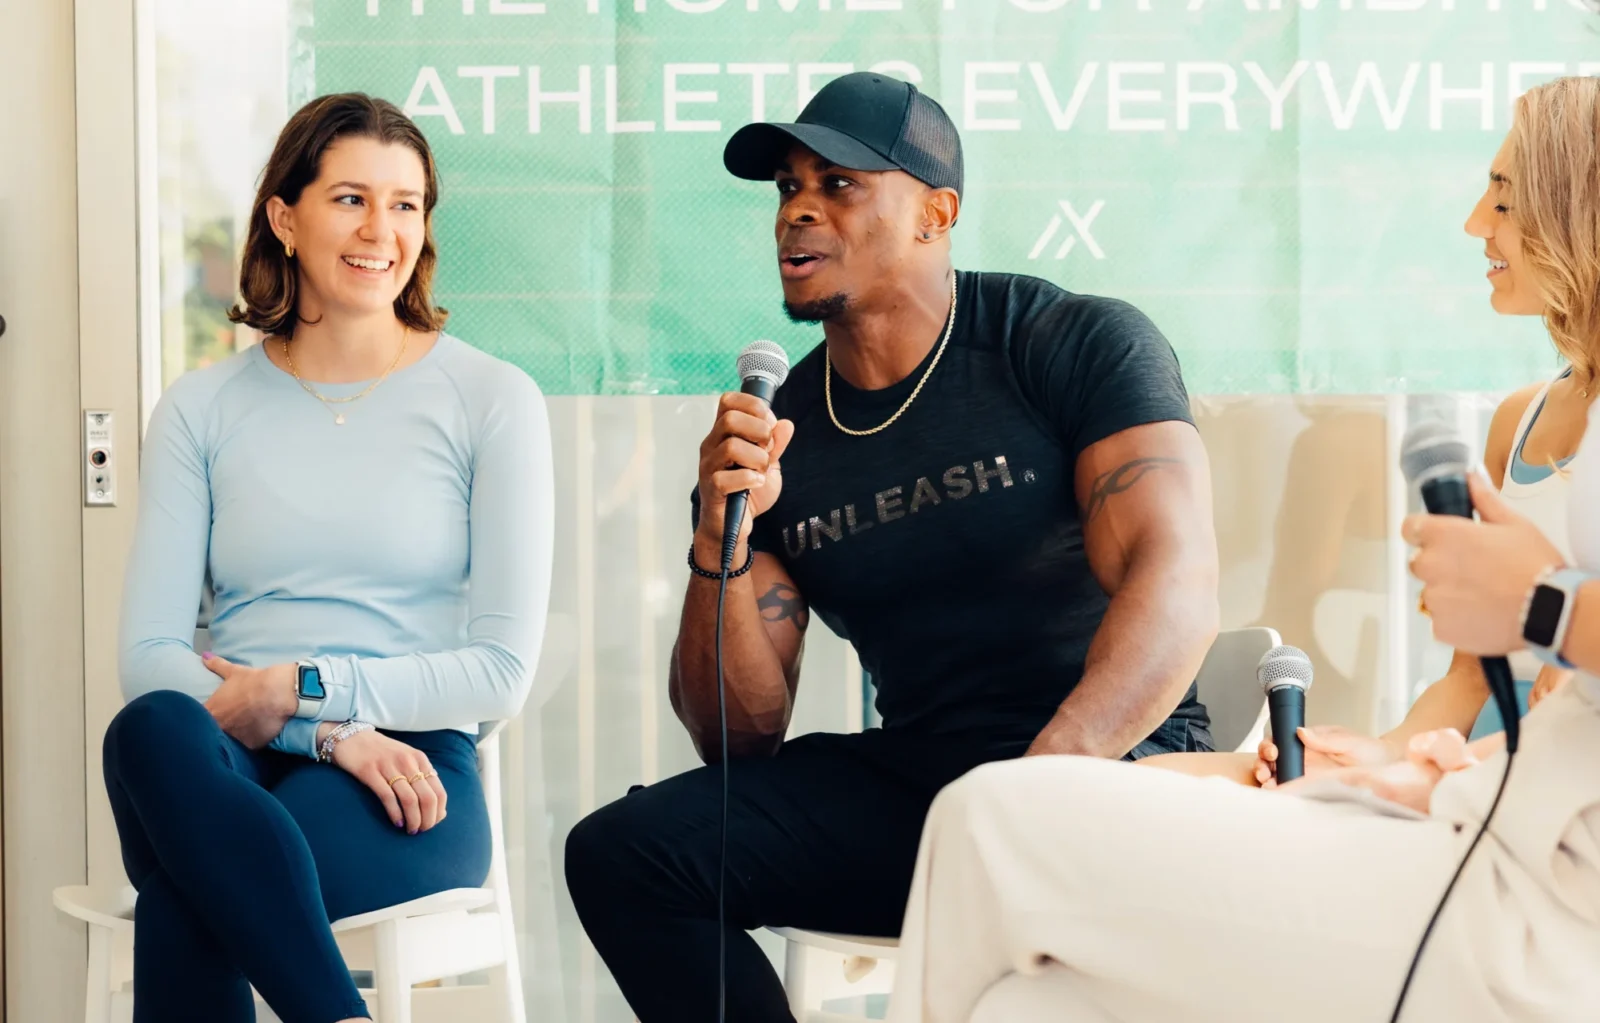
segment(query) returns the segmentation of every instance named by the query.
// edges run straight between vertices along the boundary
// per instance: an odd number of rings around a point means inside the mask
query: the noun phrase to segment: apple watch
[[[1574,667],[1561,654],[1579,588],[1594,576],[1573,568],[1558,568],[1548,572],[1537,581],[1529,595],[1524,613],[1522,635],[1532,653],[1545,663],[1569,670]]]
[[[319,668],[312,662],[303,660],[296,662],[296,695],[299,703],[295,716],[299,718],[316,718],[326,697],[326,690]]]

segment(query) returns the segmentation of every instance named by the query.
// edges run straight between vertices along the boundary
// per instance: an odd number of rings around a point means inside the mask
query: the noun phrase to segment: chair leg
[[[490,811],[492,852],[488,885],[495,893],[495,910],[504,958],[503,963],[490,974],[501,988],[496,994],[505,1016],[504,1023],[527,1023],[514,913],[511,904],[504,835],[498,737],[492,736],[479,745],[480,770],[486,801]]]
[[[790,1011],[797,1021],[804,1023],[810,1007],[807,1001],[807,969],[808,951],[806,947],[798,942],[790,940],[786,942],[785,955],[784,985]]]
[[[374,984],[378,1015],[377,1023],[412,1023],[411,986],[405,972],[400,928],[405,921],[387,920],[374,926]]]
[[[493,1017],[494,1023],[526,1023],[527,1018],[523,995],[519,984],[515,982],[512,970],[504,965],[493,968],[490,972],[490,985],[491,997],[496,1009]]]
[[[112,1023],[111,960],[113,934],[109,928],[91,924],[88,928],[89,949],[86,986],[85,1023]]]
[[[497,971],[500,975],[500,982],[503,986],[503,1001],[506,1023],[527,1023],[523,986],[518,949],[514,929],[507,927],[505,940],[505,962]]]

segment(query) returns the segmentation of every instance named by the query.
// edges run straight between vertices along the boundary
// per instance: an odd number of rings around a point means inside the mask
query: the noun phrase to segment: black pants
[[[779,978],[747,930],[772,925],[890,937],[899,933],[925,816],[940,788],[987,760],[1020,754],[1026,746],[981,749],[942,739],[873,730],[852,735],[810,734],[786,743],[775,757],[732,762],[726,881],[729,1023],[773,1023],[792,1020]],[[717,990],[717,895],[722,779],[720,766],[696,769],[646,788],[638,788],[578,823],[566,841],[565,871],[569,890],[586,931],[642,1023],[715,1023]]]
[[[726,883],[728,1023],[789,1023],[793,1020],[779,978],[748,932],[764,925],[863,935],[896,936],[900,931],[923,825],[933,799],[943,787],[982,763],[1022,755],[1036,729],[1008,741],[967,741],[876,729],[849,735],[813,733],[785,743],[775,757],[733,761],[730,786]],[[715,1023],[717,999],[717,894],[722,771],[718,766],[699,768],[627,795],[583,819],[567,837],[565,863],[567,883],[581,922],[641,1023]],[[1123,759],[1133,760],[1160,753],[1210,750],[1209,722],[1191,687],[1184,707]]]

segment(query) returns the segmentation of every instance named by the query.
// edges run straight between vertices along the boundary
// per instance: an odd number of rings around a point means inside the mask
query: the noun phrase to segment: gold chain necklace
[[[838,429],[848,435],[860,437],[875,434],[885,429],[898,419],[912,404],[938,364],[952,333],[956,316],[957,300],[956,278],[952,271],[951,300],[951,309],[943,337],[931,363],[903,404],[886,421],[875,427],[864,430],[856,430],[845,427],[839,420],[834,410],[831,398],[831,363],[829,355],[825,347],[825,403],[832,422]]]
[[[402,343],[395,357],[379,377],[357,394],[341,397],[329,397],[322,394],[300,376],[294,364],[290,351],[288,339],[281,339],[282,349],[286,363],[292,375],[302,388],[326,406],[353,402],[365,397],[377,388],[396,367],[406,351],[409,335],[409,326],[403,330]],[[330,410],[335,412],[335,425],[344,425],[346,421],[343,411]]]

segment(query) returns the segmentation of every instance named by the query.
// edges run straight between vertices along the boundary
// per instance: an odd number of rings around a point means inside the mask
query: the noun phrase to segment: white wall
[[[80,495],[77,458],[79,393],[77,221],[73,4],[8,2],[0,6],[0,108],[6,110],[0,143],[0,312],[9,324],[0,344],[0,742],[3,746],[5,1008],[13,1021],[64,1021],[81,1012],[81,967],[86,948],[82,929],[53,912],[49,892],[55,885],[84,879],[84,749]]]

